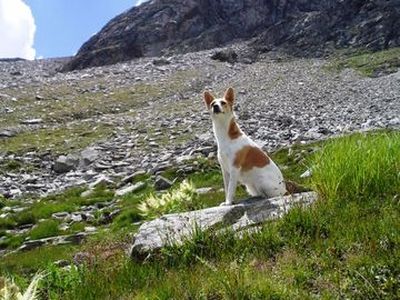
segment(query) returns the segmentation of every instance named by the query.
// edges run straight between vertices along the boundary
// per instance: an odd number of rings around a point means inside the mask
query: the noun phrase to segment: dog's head
[[[208,91],[204,92],[204,101],[208,110],[213,117],[216,116],[229,116],[233,114],[234,96],[234,92],[233,88],[228,88],[225,93],[223,98],[216,98],[209,92]]]

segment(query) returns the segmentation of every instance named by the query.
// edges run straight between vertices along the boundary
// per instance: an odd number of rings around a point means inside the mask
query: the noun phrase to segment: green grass
[[[82,188],[72,188],[60,194],[52,195],[34,202],[31,206],[26,207],[26,209],[19,213],[15,213],[5,218],[0,218],[0,231],[10,229],[27,224],[37,224],[39,225],[30,232],[31,239],[35,239],[57,235],[60,233],[58,229],[58,222],[49,219],[53,213],[60,212],[72,212],[77,211],[84,205],[88,205],[108,201],[113,199],[114,193],[106,189],[100,187],[95,189],[93,193],[88,197],[84,198],[80,196],[84,189]],[[15,248],[21,245],[26,235],[25,234],[20,236],[8,236],[7,240],[0,244],[0,248]],[[75,225],[67,232],[71,233],[74,231],[81,231],[82,226]],[[46,221],[39,223],[37,221],[45,219]]]
[[[26,237],[26,234],[19,235],[7,234],[3,233],[6,238],[0,242],[0,249],[14,249],[20,246],[24,241]],[[1,233],[0,235],[1,237]]]
[[[341,70],[345,68],[352,68],[356,70],[365,76],[372,77],[377,75],[381,73],[386,74],[395,72],[399,69],[400,65],[400,48],[392,48],[390,49],[376,52],[358,53],[340,55],[336,58],[329,64],[328,69],[335,70]]]
[[[112,128],[106,125],[86,124],[81,124],[60,128],[49,128],[32,131],[23,132],[13,137],[0,141],[0,146],[4,151],[8,151],[18,153],[29,151],[39,151],[41,152],[49,150],[54,154],[69,153],[87,147],[92,143],[108,136],[112,133]],[[5,167],[8,169],[20,169],[23,165],[17,162],[9,161]]]
[[[116,87],[109,92],[104,91],[109,85],[106,79],[92,78],[94,79],[87,78],[74,85],[68,85],[64,83],[56,84],[49,86],[41,86],[40,94],[44,99],[40,101],[35,101],[34,96],[37,92],[37,87],[33,86],[25,86],[18,90],[12,89],[7,89],[3,92],[18,99],[18,101],[7,103],[13,111],[0,117],[0,129],[9,126],[14,126],[24,119],[35,118],[42,118],[45,124],[55,124],[64,123],[69,121],[89,119],[104,114],[115,114],[126,113],[136,108],[146,106],[148,103],[170,95],[175,95],[180,92],[194,89],[187,82],[187,78],[193,78],[200,73],[196,70],[181,70],[173,73],[162,82],[151,83],[139,82],[131,86]],[[177,102],[176,107],[185,105]]]
[[[331,141],[326,144],[323,151],[319,152],[314,161],[313,173],[313,183],[320,195],[327,199],[333,199],[342,198],[351,200],[361,198],[366,195],[375,198],[385,198],[394,195],[400,191],[400,134],[396,132],[364,135],[366,134],[356,134],[346,138]]]
[[[59,222],[54,220],[46,220],[42,222],[41,222],[35,227],[30,231],[30,238],[33,240],[49,237],[56,236],[60,234],[60,231],[58,227],[59,226]]]
[[[65,259],[71,259],[73,254],[77,250],[77,246],[67,246],[51,246],[38,248],[30,251],[16,253],[10,254],[1,260],[0,265],[0,274],[13,274],[17,275],[33,273],[40,269],[44,270],[52,263],[58,260]]]
[[[121,247],[116,250],[115,244],[129,242],[131,238],[117,237],[115,231],[107,238],[115,237],[112,241],[106,241],[107,235],[98,236],[82,249],[93,253],[96,261],[71,272],[66,272],[53,266],[39,264],[40,252],[23,253],[33,261],[31,265],[25,257],[21,260],[22,269],[17,262],[18,255],[7,257],[0,262],[0,271],[24,275],[27,270],[47,269],[52,275],[45,280],[41,289],[43,298],[62,299],[295,299],[398,299],[400,295],[400,190],[400,132],[378,132],[335,139],[318,144],[319,151],[313,153],[307,149],[316,149],[315,145],[292,150],[300,152],[304,150],[304,161],[299,168],[292,168],[298,163],[298,159],[286,158],[283,149],[275,155],[276,160],[289,167],[285,170],[295,181],[304,167],[312,167],[314,174],[307,183],[315,187],[321,198],[309,208],[297,207],[291,210],[282,219],[266,222],[259,233],[244,235],[240,240],[230,231],[220,234],[197,231],[194,237],[182,245],[165,248],[161,253],[143,262],[129,260]],[[128,207],[119,222],[126,225],[137,216],[132,210],[138,202],[152,192],[149,186],[145,191],[122,198],[122,203]],[[209,170],[209,173],[196,172],[187,176],[198,186],[222,187],[222,182],[217,170]],[[53,249],[52,258],[65,256]],[[224,200],[212,193],[215,202]],[[118,227],[121,233],[126,228]]]
[[[81,206],[94,204],[96,203],[108,201],[112,199],[114,194],[113,192],[103,188],[99,186],[89,197],[81,197],[81,193],[85,190],[82,188],[73,188],[68,190],[61,194],[52,195],[42,199],[34,204],[29,210],[37,219],[45,219],[50,217],[53,213],[66,211],[67,212],[72,212],[80,209]]]

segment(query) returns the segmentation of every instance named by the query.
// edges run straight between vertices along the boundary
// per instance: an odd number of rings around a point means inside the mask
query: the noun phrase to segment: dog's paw
[[[223,202],[218,206],[231,206],[232,204],[233,203],[227,202]]]

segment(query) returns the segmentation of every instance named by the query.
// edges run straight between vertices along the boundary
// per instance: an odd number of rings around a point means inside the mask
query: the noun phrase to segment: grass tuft
[[[49,237],[56,236],[60,234],[59,226],[59,222],[58,222],[54,220],[45,220],[39,224],[31,230],[30,235],[31,239],[34,240]]]
[[[400,133],[396,132],[388,132],[390,133],[370,134],[357,134],[347,137],[331,141],[326,144],[323,150],[316,155],[314,162],[312,182],[315,188],[323,198],[335,200],[340,199],[353,200],[367,197],[372,198],[384,198],[388,196],[392,197],[400,192]]]

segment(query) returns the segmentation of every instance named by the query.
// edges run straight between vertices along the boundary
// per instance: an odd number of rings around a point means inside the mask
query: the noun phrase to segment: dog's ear
[[[206,104],[207,108],[210,108],[210,105],[214,99],[214,97],[210,92],[206,91],[205,91],[203,95],[204,97],[204,101]]]
[[[234,91],[232,87],[229,87],[226,91],[224,95],[225,100],[232,106],[234,102]]]

